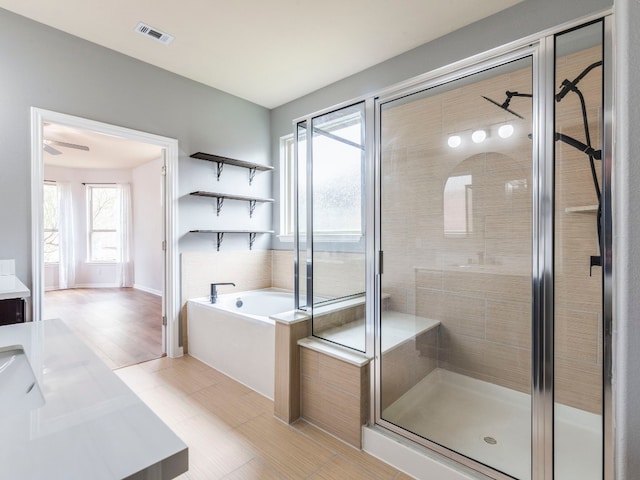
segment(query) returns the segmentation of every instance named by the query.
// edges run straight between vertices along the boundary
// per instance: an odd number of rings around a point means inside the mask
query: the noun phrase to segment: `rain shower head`
[[[532,94],[520,93],[519,92],[505,91],[506,99],[502,104],[492,99],[485,96],[481,96],[483,98],[491,103],[513,115],[521,119],[524,119],[524,117],[509,108],[510,100],[511,102],[512,97],[527,97],[532,98]]]
[[[521,119],[524,119],[524,117],[510,109],[502,104],[499,103],[492,99],[485,96],[481,97],[488,101],[502,109],[512,114]]]

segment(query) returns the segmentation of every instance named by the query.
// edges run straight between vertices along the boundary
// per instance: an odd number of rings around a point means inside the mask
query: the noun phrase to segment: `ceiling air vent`
[[[139,33],[156,40],[166,45],[172,42],[175,38],[171,35],[160,31],[159,30],[144,23],[141,22],[136,26],[135,30]]]

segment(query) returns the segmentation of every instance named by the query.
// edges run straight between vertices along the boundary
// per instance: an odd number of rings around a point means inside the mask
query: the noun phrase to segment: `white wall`
[[[132,170],[133,241],[134,275],[134,288],[156,294],[161,296],[163,289],[163,255],[161,244],[163,238],[162,225],[163,206],[162,201],[162,179],[161,170],[164,159],[160,158],[140,166]]]
[[[131,170],[125,169],[75,169],[45,165],[45,179],[60,182],[70,182],[74,207],[74,223],[76,234],[76,280],[75,287],[112,287],[118,285],[119,267],[114,264],[94,264],[87,262],[87,218],[86,191],[83,183],[132,183],[133,235],[134,287],[158,295],[162,295],[163,259],[161,246],[162,236],[162,178],[161,173],[162,159],[158,159]],[[58,264],[46,264],[45,269],[45,290],[58,289]]]
[[[71,187],[74,215],[76,268],[75,287],[111,287],[118,286],[119,267],[115,264],[93,263],[87,262],[88,255],[87,246],[87,218],[86,189],[83,183],[130,183],[132,179],[131,170],[109,169],[75,169],[45,165],[44,175],[45,179],[58,182],[69,182]],[[45,289],[50,290],[58,287],[57,265],[48,265],[45,271]]]

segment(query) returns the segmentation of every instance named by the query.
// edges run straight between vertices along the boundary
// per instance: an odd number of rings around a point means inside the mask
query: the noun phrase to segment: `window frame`
[[[93,184],[85,183],[86,193],[87,221],[86,236],[87,243],[86,252],[86,262],[90,264],[115,264],[119,263],[117,254],[115,260],[101,260],[93,258],[93,250],[92,233],[118,233],[119,229],[117,225],[115,229],[93,229],[93,193],[94,189],[113,189],[117,194],[119,187],[115,184]],[[119,252],[121,248],[119,239],[117,239],[117,252]],[[118,218],[117,223],[121,222],[121,218]]]
[[[294,177],[295,171],[294,167],[295,157],[295,135],[291,133],[280,137],[280,222],[278,239],[283,242],[293,242],[295,233],[295,194]],[[363,165],[361,165],[361,219],[359,231],[314,231],[314,242],[358,243],[364,238],[366,210],[365,205],[365,174]],[[344,126],[354,121],[355,115],[334,119],[329,132]],[[365,127],[361,127],[362,133],[362,146],[366,143],[364,139]],[[365,122],[364,116],[360,121]]]
[[[293,134],[290,134],[280,137],[280,158],[279,162],[280,170],[280,222],[278,238],[282,241],[288,241],[293,242],[294,238],[295,212],[294,202],[295,188],[294,168],[295,154],[295,139]]]

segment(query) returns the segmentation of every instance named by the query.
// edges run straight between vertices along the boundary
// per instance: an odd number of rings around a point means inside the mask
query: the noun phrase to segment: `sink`
[[[23,347],[19,345],[0,347],[0,417],[8,416],[29,411],[44,405],[44,398]]]

